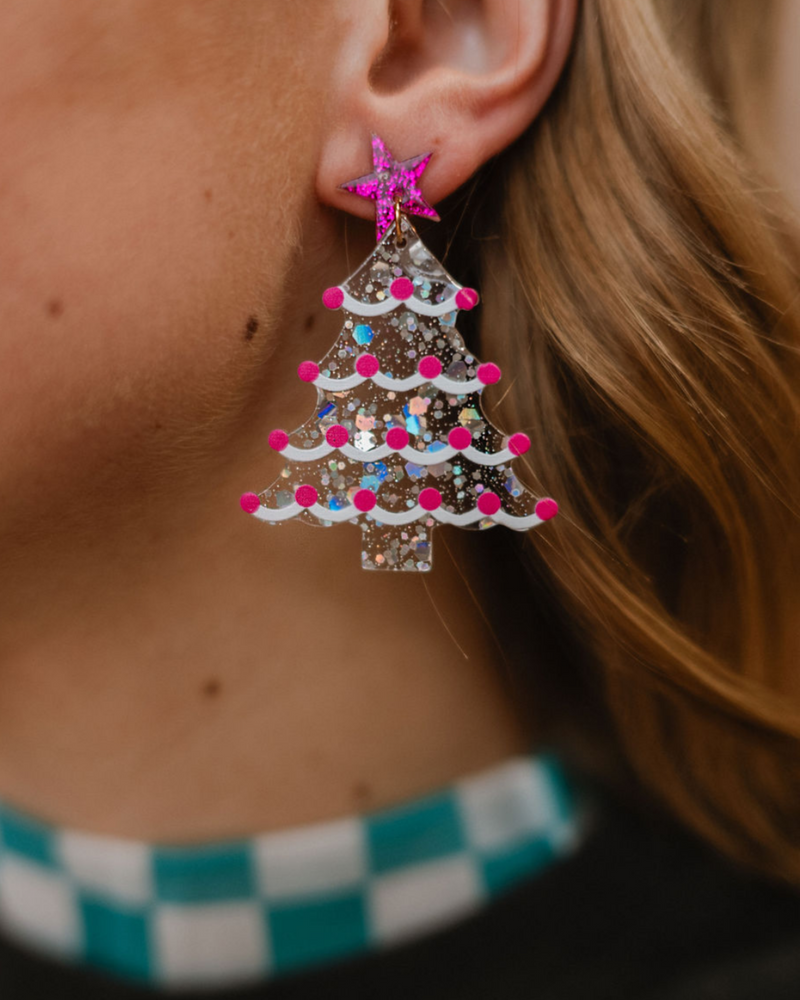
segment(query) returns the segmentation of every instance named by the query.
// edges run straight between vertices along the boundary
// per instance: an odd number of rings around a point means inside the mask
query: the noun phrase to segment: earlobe
[[[487,160],[515,140],[535,118],[554,87],[569,51],[577,0],[394,0],[387,12],[373,11],[368,23],[354,19],[351,31],[371,34],[372,47],[354,41],[350,61],[336,79],[340,112],[336,129],[324,138],[316,191],[322,203],[369,219],[372,206],[338,186],[367,172],[370,133],[383,135],[398,160],[429,152],[435,153],[424,178],[424,196],[434,205],[459,187]],[[375,54],[376,17],[386,17],[380,28],[387,41]]]

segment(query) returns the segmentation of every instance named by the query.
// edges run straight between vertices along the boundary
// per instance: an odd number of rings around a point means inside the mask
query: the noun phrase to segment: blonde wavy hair
[[[791,618],[800,616],[797,561],[800,488],[797,267],[775,200],[746,150],[751,124],[741,75],[758,65],[769,5],[723,0],[584,0],[572,53],[558,89],[531,130],[490,167],[477,247],[485,294],[480,349],[513,373],[513,384],[491,416],[500,426],[526,429],[533,441],[524,476],[535,490],[558,498],[562,515],[524,541],[528,568],[526,620],[535,617],[537,651],[536,701],[552,706],[561,694],[564,710],[539,719],[545,733],[571,731],[576,755],[642,802],[657,803],[734,859],[779,878],[800,883],[800,681]],[[557,686],[544,698],[538,684]]]

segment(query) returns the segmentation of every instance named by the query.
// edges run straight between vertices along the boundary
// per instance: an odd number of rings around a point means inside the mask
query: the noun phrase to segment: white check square
[[[56,850],[65,869],[81,888],[89,889],[102,898],[119,900],[125,903],[143,905],[154,898],[154,888],[152,870],[152,852],[146,844],[130,840],[63,830],[57,835]]]
[[[549,776],[541,766],[527,761],[521,761],[458,782],[456,788],[457,797],[470,845],[481,851],[491,851],[506,847],[539,831],[544,832],[551,828],[558,816],[557,804]]]
[[[271,901],[323,894],[360,884],[366,876],[367,858],[364,827],[360,820],[354,818],[316,824],[307,828],[296,828],[284,833],[280,831],[257,838],[254,844],[254,854],[259,886],[265,897]]]
[[[270,958],[268,951],[266,923],[262,907],[256,903],[185,905],[159,904],[152,917],[154,944],[160,977],[167,985],[198,986],[243,982],[265,976],[269,970]]]
[[[77,955],[81,945],[81,923],[75,895],[64,875],[32,864],[20,858],[7,856],[0,865],[0,922],[9,935],[32,940],[45,949],[65,957]]]
[[[368,889],[370,918],[376,938],[383,943],[395,943],[437,929],[455,921],[477,908],[483,899],[482,885],[472,859],[466,855],[439,861],[429,862],[373,878]]]

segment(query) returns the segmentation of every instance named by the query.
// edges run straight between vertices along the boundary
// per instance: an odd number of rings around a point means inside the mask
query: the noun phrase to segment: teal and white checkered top
[[[100,968],[114,976],[164,988],[231,986],[265,979],[415,938],[464,918],[507,889],[576,850],[592,824],[596,806],[591,796],[571,779],[554,752],[546,751],[517,757],[457,781],[443,789],[387,809],[240,839],[188,846],[157,844],[60,828],[0,804],[0,930],[20,944],[62,960]]]

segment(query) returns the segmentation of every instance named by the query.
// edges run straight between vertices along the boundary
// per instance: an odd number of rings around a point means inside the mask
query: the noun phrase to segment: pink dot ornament
[[[428,379],[434,379],[440,375],[442,370],[442,364],[438,357],[432,356],[426,356],[421,359],[418,366],[418,370],[421,375]]]
[[[251,492],[245,492],[240,498],[240,507],[247,513],[252,514],[260,505],[260,501],[258,496]]]
[[[376,506],[377,500],[375,493],[368,489],[359,489],[354,496],[353,501],[354,506],[360,511],[365,513],[370,511]]]
[[[515,456],[520,456],[524,454],[530,449],[531,443],[530,439],[525,433],[515,433],[510,438],[508,442],[508,447]]]
[[[393,297],[401,301],[405,301],[412,296],[414,289],[412,281],[405,277],[399,277],[392,282],[390,286],[390,292]]]
[[[442,504],[442,494],[435,488],[429,487],[422,490],[419,495],[419,504],[425,511],[434,511]]]
[[[304,484],[297,488],[295,495],[295,500],[301,507],[308,508],[314,505],[318,499],[318,494],[315,488],[310,485]]]
[[[535,513],[541,520],[545,521],[551,519],[557,515],[559,510],[558,504],[553,498],[543,498],[537,502],[535,509]]]
[[[322,298],[323,305],[328,309],[333,310],[339,309],[342,305],[344,301],[344,294],[342,289],[337,286],[327,288],[323,293]]]
[[[326,440],[328,444],[335,448],[340,448],[348,442],[349,438],[349,433],[343,425],[337,424],[328,428],[326,432]]]
[[[280,429],[275,429],[269,434],[268,441],[269,446],[274,450],[279,452],[288,446],[289,439],[288,434],[284,431]]]
[[[362,354],[356,361],[356,371],[362,376],[366,378],[371,378],[379,371],[380,367],[379,361],[374,355],[368,354]]]
[[[459,290],[456,296],[456,304],[459,309],[466,310],[470,310],[478,304],[479,300],[479,294],[475,289],[466,287]]]
[[[477,506],[480,512],[487,516],[491,516],[497,513],[502,505],[498,495],[490,491],[484,491],[478,499]]]
[[[485,385],[489,385],[497,383],[501,377],[501,369],[495,364],[491,362],[487,362],[480,365],[477,370],[477,377],[479,381]]]
[[[311,361],[303,361],[298,367],[298,376],[302,381],[312,383],[319,377],[319,368],[317,364]]]
[[[407,431],[401,427],[393,427],[386,433],[386,442],[391,449],[399,451],[409,444],[409,436]]]
[[[460,426],[452,429],[448,436],[448,444],[457,450],[462,451],[467,448],[472,444],[472,434],[467,427]]]

